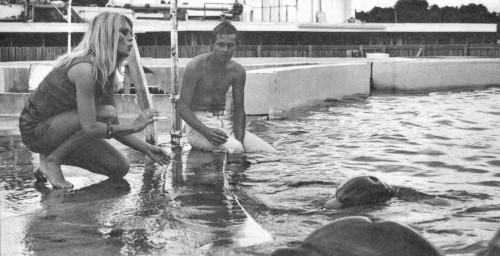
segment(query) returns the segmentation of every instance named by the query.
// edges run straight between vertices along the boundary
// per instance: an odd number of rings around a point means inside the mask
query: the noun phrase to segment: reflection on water
[[[450,254],[470,254],[482,248],[500,226],[500,177],[499,173],[500,139],[500,89],[493,88],[483,91],[447,92],[413,95],[376,95],[364,100],[331,101],[309,108],[295,111],[292,118],[282,121],[254,122],[251,126],[268,141],[274,141],[274,146],[280,149],[279,156],[252,156],[248,159],[255,164],[245,171],[246,180],[240,185],[252,192],[251,202],[264,202],[268,212],[274,214],[255,218],[284,244],[293,244],[302,239],[315,229],[343,215],[361,215],[392,220],[411,225]],[[339,210],[321,210],[322,203],[331,198],[340,183],[357,175],[373,175],[391,185],[411,188],[386,204],[372,207],[358,207]],[[432,200],[404,193],[414,191],[438,197]],[[302,210],[292,214],[288,211]]]
[[[78,254],[83,251],[89,255],[118,255],[120,248],[119,246],[122,242],[118,239],[103,239],[103,235],[98,232],[101,228],[100,218],[101,210],[111,207],[116,199],[129,193],[131,188],[126,180],[106,180],[101,182],[78,189],[69,191],[59,190],[50,190],[43,184],[35,184],[35,186],[41,194],[41,199],[40,203],[42,207],[30,220],[25,231],[26,236],[24,238],[26,249],[31,252],[35,252],[39,255],[65,255]],[[112,243],[116,246],[108,246],[108,243]]]
[[[500,89],[493,88],[485,91],[444,92],[414,95],[376,95],[369,98],[327,102],[310,108],[297,109],[284,121],[252,121],[249,128],[279,149],[277,154],[249,154],[246,159],[227,159],[222,155],[185,150],[166,168],[148,162],[145,156],[124,147],[119,148],[131,159],[132,167],[125,180],[112,180],[72,167],[63,168],[68,179],[76,188],[68,191],[46,189],[42,184],[33,184],[32,171],[38,159],[22,145],[18,134],[0,131],[1,255],[55,255],[59,254],[118,255],[259,255],[268,253],[282,245],[295,245],[320,226],[344,216],[361,215],[400,222],[413,227],[450,254],[471,255],[483,248],[500,226],[500,140],[498,134],[500,126]],[[323,208],[323,203],[330,199],[341,182],[358,175],[373,175],[390,185],[402,188],[399,196],[384,204],[329,210]],[[169,141],[169,135],[161,134],[160,141]]]
[[[174,160],[172,166],[172,171],[167,173],[171,176],[172,184],[167,184],[165,190],[171,198],[171,205],[177,206],[169,212],[175,219],[181,222],[190,229],[200,231],[204,235],[196,235],[197,246],[209,251],[213,247],[226,247],[230,248],[248,246],[270,241],[272,237],[256,223],[241,206],[237,199],[228,186],[224,171],[233,168],[241,171],[243,167],[241,161],[229,164],[233,166],[228,168],[225,154],[213,154],[195,150],[187,152],[184,169],[182,161]]]
[[[47,188],[45,183],[35,183],[32,175],[32,171],[37,162],[37,155],[29,152],[22,144],[18,135],[0,136],[1,147],[5,149],[0,156],[2,167],[1,177],[2,197],[1,205],[2,211],[1,235],[2,241],[2,255],[66,255],[70,254],[85,255],[182,255],[231,254],[235,248],[252,246],[273,240],[271,235],[255,222],[241,206],[232,192],[225,178],[224,170],[239,172],[243,172],[245,167],[243,159],[227,162],[225,154],[213,154],[193,150],[177,153],[171,165],[162,167],[152,163],[143,155],[128,149],[122,148],[131,160],[132,169],[125,179],[106,179],[78,168],[63,166],[63,171],[68,174],[68,179],[76,185],[74,190],[54,190]]]

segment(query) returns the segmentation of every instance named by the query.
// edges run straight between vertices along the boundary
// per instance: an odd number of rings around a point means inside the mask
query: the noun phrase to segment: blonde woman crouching
[[[93,18],[83,39],[73,52],[63,56],[57,60],[54,68],[45,78],[30,96],[20,116],[19,125],[23,142],[30,150],[40,154],[40,164],[34,174],[37,179],[47,178],[54,188],[65,188],[74,186],[65,180],[61,168],[61,164],[80,167],[95,173],[118,178],[125,176],[129,169],[130,163],[127,157],[122,154],[105,139],[114,138],[129,147],[144,153],[159,164],[167,164],[170,160],[166,152],[160,147],[148,144],[132,134],[143,130],[158,114],[157,110],[149,109],[139,114],[131,125],[119,124],[114,98],[115,78],[121,64],[131,51],[134,38],[132,21],[125,16],[115,13],[104,12]]]

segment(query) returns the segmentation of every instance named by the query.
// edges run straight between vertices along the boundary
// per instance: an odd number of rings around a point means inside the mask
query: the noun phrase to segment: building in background
[[[179,14],[178,44],[185,47],[188,56],[207,50],[212,43],[211,31],[221,19],[231,19],[239,31],[239,43],[241,51],[245,49],[259,49],[259,54],[249,53],[248,56],[268,54],[260,46],[272,46],[298,52],[307,52],[310,56],[314,50],[325,46],[325,53],[335,51],[326,49],[343,47],[357,49],[363,46],[448,45],[466,48],[471,44],[488,45],[496,45],[498,34],[496,23],[366,23],[355,21],[351,0],[179,0]],[[35,56],[38,60],[54,58],[57,54],[66,52],[69,33],[73,47],[81,40],[89,20],[102,11],[112,11],[119,12],[133,19],[138,45],[143,49],[142,56],[157,57],[167,57],[170,41],[169,0],[73,0],[73,3],[80,1],[93,2],[100,1],[101,5],[72,5],[72,21],[71,26],[66,20],[68,8],[65,1],[31,0],[27,6],[23,0],[10,0],[8,4],[0,1],[0,54],[3,61],[16,60],[28,60]],[[5,17],[2,21],[2,13]]]
[[[244,7],[242,21],[257,22],[286,22],[309,23],[344,23],[354,18],[354,11],[352,7],[352,0],[240,0]]]

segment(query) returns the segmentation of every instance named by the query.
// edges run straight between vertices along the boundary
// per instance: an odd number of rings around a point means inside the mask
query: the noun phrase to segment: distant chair
[[[32,64],[30,65],[29,78],[29,91],[31,91],[35,90],[42,81],[54,67],[50,64],[43,64],[37,63],[39,64]]]

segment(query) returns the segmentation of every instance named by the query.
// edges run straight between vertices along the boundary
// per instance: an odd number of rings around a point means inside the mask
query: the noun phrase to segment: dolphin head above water
[[[395,191],[386,184],[375,177],[371,176],[359,176],[350,179],[341,184],[337,189],[335,196],[335,198],[325,203],[325,208],[338,208],[342,206],[368,205],[386,202],[395,196]]]

